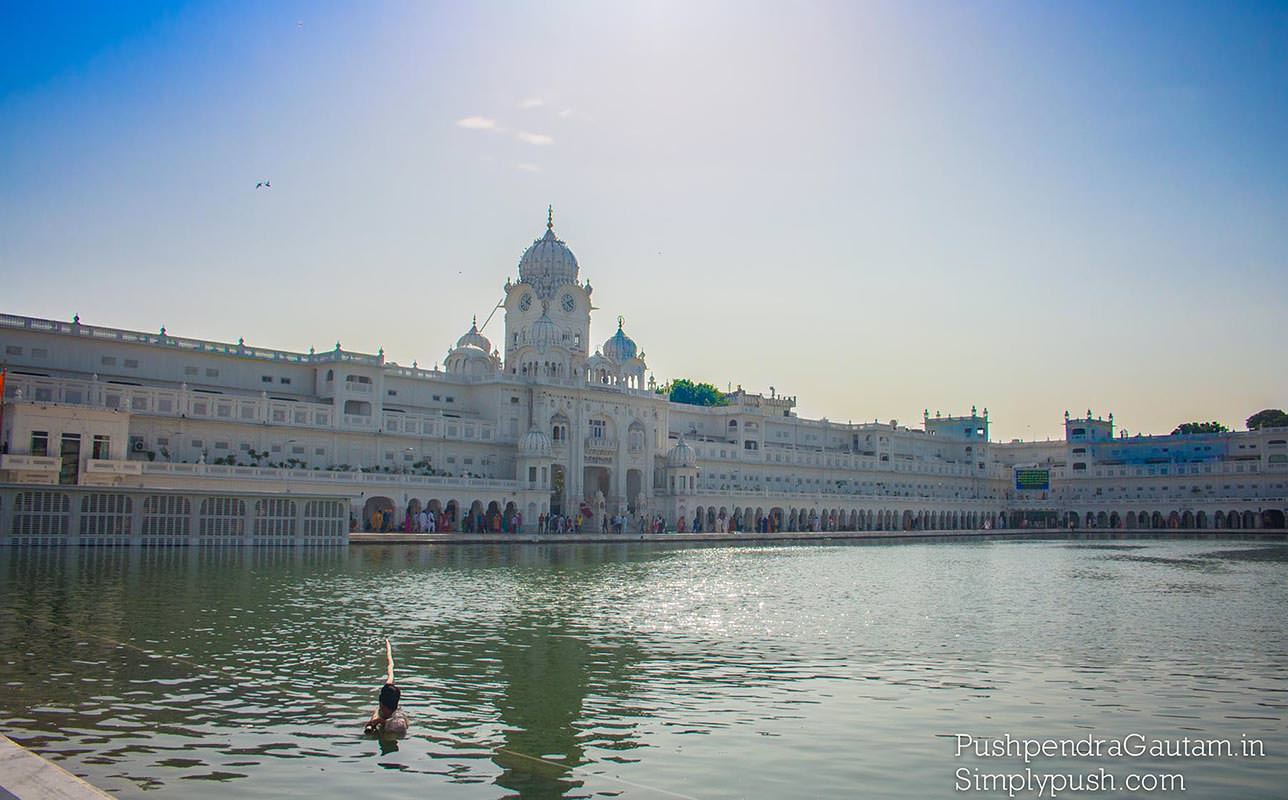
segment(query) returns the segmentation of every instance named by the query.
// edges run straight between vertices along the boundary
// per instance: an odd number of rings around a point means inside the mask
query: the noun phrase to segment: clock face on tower
[[[526,312],[531,306],[533,298],[531,293],[525,293],[520,300],[519,305],[520,310]]]
[[[572,312],[575,307],[575,300],[571,294],[565,294],[562,299],[562,306],[565,312]]]

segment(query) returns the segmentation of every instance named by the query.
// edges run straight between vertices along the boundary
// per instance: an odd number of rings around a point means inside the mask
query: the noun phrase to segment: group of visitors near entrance
[[[372,512],[364,527],[365,532],[440,533],[457,532],[458,528],[449,514],[426,509],[414,513],[408,510],[400,522],[396,520],[392,509],[378,510]],[[523,518],[521,513],[516,511],[508,515],[498,512],[487,513],[481,512],[466,515],[458,530],[471,533],[486,532],[505,533],[522,531]],[[358,530],[356,517],[350,519],[350,532]]]
[[[628,514],[601,515],[596,526],[593,515],[578,513],[574,515],[565,515],[554,513],[548,515],[543,513],[538,518],[538,531],[545,533],[561,534],[572,533],[576,534],[595,532],[621,534],[633,530],[643,533],[666,533],[666,523],[662,514],[648,515],[638,515],[633,519]]]

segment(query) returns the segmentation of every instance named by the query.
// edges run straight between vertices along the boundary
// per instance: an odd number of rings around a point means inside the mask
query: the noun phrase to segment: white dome
[[[475,375],[484,375],[499,370],[498,359],[478,346],[470,343],[462,346],[458,345],[449,352],[445,360],[446,371],[453,373]]]
[[[475,316],[470,330],[457,341],[456,346],[458,348],[469,346],[477,347],[485,353],[490,353],[492,349],[490,341],[479,332],[477,326],[477,319]]]
[[[534,323],[530,331],[530,342],[539,352],[543,352],[560,341],[559,330],[555,323],[551,320],[547,313],[543,311],[542,316]]]
[[[604,343],[602,351],[606,357],[620,363],[634,359],[639,351],[635,341],[625,334],[622,328],[624,321],[620,315],[618,319],[619,326],[617,332]]]
[[[550,439],[545,433],[534,426],[523,436],[519,443],[519,452],[524,455],[531,456],[542,456],[549,457],[552,453],[552,444]]]
[[[559,287],[570,284],[576,284],[578,279],[578,263],[575,256],[562,240],[558,239],[553,232],[552,213],[550,214],[545,234],[534,242],[522,255],[519,264],[519,281],[532,285],[540,299],[551,300]]]
[[[675,446],[671,448],[667,455],[667,467],[692,468],[696,466],[696,453],[691,446],[690,447],[682,436]]]

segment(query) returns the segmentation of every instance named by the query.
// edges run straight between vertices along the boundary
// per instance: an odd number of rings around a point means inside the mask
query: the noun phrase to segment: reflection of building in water
[[[545,761],[576,767],[586,763],[586,747],[626,751],[638,746],[635,711],[624,704],[641,689],[635,676],[645,656],[631,640],[620,637],[610,642],[592,641],[585,632],[561,621],[582,606],[575,599],[579,586],[566,586],[568,580],[586,581],[587,590],[600,586],[580,570],[574,579],[557,571],[543,572],[538,586],[525,585],[514,613],[505,617],[505,634],[496,645],[500,679],[505,684],[496,704],[504,728],[504,743],[493,758],[503,771],[495,782],[528,798],[561,797],[584,782],[580,772],[558,769]],[[588,549],[566,557],[565,565],[584,566],[583,560],[613,560],[607,552]],[[546,600],[558,596],[559,608],[551,608]]]
[[[593,287],[548,217],[545,232],[522,253],[516,274],[501,286],[502,332],[491,340],[475,320],[433,368],[401,365],[341,347],[303,353],[153,333],[0,315],[0,338],[7,367],[0,481],[99,487],[87,496],[34,488],[0,506],[2,530],[58,528],[46,518],[73,502],[82,507],[91,534],[129,539],[183,515],[173,502],[132,501],[125,487],[212,492],[320,494],[347,498],[340,508],[364,530],[422,525],[421,510],[432,511],[436,529],[510,528],[517,518],[531,531],[542,514],[589,514],[596,529],[605,515],[662,515],[670,527],[796,530],[947,529],[1014,526],[1019,519],[1096,527],[1283,527],[1288,477],[1288,429],[1176,437],[1114,437],[1112,417],[1070,419],[1064,440],[1048,443],[991,443],[987,408],[949,417],[925,410],[917,426],[798,418],[795,397],[734,390],[723,407],[676,404],[654,391],[644,353],[621,317],[598,347],[591,333]],[[311,518],[305,504],[260,499],[227,507],[203,502],[192,509],[231,539],[300,534]],[[1016,468],[1047,469],[1046,481],[1016,485]],[[201,535],[179,531],[170,540]]]

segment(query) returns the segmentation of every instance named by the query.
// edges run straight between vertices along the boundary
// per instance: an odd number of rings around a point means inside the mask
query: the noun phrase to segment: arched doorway
[[[378,532],[392,530],[394,523],[393,519],[395,507],[392,499],[384,496],[374,496],[367,499],[363,508],[363,530]]]
[[[632,514],[640,513],[641,509],[640,502],[642,499],[643,474],[641,470],[632,468],[627,470],[626,475],[626,491],[627,495],[626,499],[629,512]]]
[[[465,525],[465,529],[470,532],[479,532],[483,527],[482,514],[483,516],[484,506],[481,500],[476,499],[471,504],[466,514]]]
[[[555,515],[561,515],[565,514],[566,492],[566,465],[556,463],[551,466],[551,491],[549,504],[550,514]]]
[[[612,494],[611,481],[611,474],[608,468],[603,466],[586,466],[583,470],[583,494],[586,501],[596,511],[595,501],[598,493],[604,498],[606,513],[611,516],[615,511],[615,499]]]

